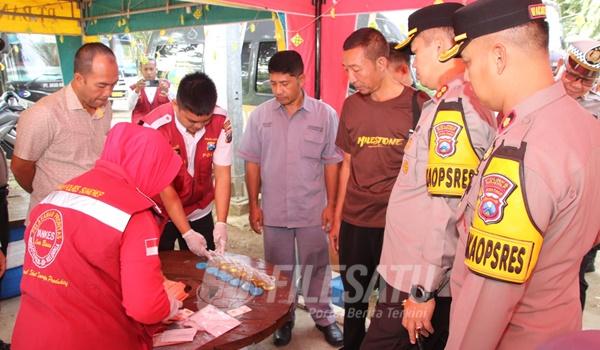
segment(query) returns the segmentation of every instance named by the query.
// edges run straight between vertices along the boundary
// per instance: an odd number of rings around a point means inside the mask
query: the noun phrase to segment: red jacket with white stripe
[[[99,159],[95,168],[61,186],[59,190],[53,192],[32,210],[25,235],[26,251],[23,272],[21,303],[12,341],[14,349],[152,349],[152,340],[148,325],[158,323],[169,315],[170,305],[164,289],[158,253],[159,230],[152,209],[154,203],[136,189],[120,167]]]
[[[206,125],[204,134],[196,147],[194,162],[194,176],[192,177],[187,170],[188,165],[187,154],[184,140],[175,123],[175,116],[172,104],[166,104],[161,106],[142,118],[144,125],[157,130],[164,135],[172,146],[180,155],[183,163],[177,176],[172,183],[181,200],[186,216],[197,209],[202,209],[208,206],[214,199],[214,189],[212,177],[213,167],[213,156],[219,136],[226,120],[226,111],[217,106],[214,111],[210,123]]]

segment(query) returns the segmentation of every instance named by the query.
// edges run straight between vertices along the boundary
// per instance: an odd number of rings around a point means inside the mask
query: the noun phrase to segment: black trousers
[[[176,240],[178,241],[180,250],[189,250],[189,249],[185,241],[182,237],[182,235],[171,221],[169,221],[163,231],[159,243],[159,251],[163,251],[174,250],[174,245]],[[190,222],[191,228],[197,232],[203,235],[207,242],[207,248],[210,250],[215,250],[215,245],[213,236],[214,224],[211,212],[205,216],[197,220]]]
[[[600,247],[599,245],[592,248],[583,258],[580,268],[579,276],[580,290],[580,299],[583,311],[585,306],[586,296],[586,292],[589,286],[585,278],[585,272],[590,264],[593,266],[596,256],[597,251]]]
[[[380,292],[380,296],[366,336],[361,346],[361,350],[377,350],[381,349],[392,350],[419,350],[417,344],[411,344],[407,330],[402,326],[403,308],[402,301],[408,297],[408,294],[395,289],[383,281],[384,286]],[[423,349],[432,350],[443,350],[449,335],[449,322],[451,301],[451,297],[435,297],[436,305],[431,321],[435,332],[426,337],[422,338]]]
[[[368,228],[355,226],[346,222],[342,221],[340,229],[339,254],[341,269],[341,276],[344,288],[344,346],[344,350],[359,349],[365,335],[365,322],[368,310],[368,300],[373,290],[379,284],[376,269],[379,263],[383,242],[384,228]]]
[[[8,188],[5,184],[5,186],[0,186],[0,238],[1,250],[6,257],[7,252],[7,248],[9,240],[9,229],[8,206],[7,198],[8,194]]]

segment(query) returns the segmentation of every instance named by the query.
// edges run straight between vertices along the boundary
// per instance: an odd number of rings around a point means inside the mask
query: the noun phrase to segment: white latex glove
[[[170,305],[170,311],[168,316],[162,322],[166,322],[175,317],[178,311],[183,305],[183,303],[177,299],[174,295],[171,295],[166,289],[165,291],[168,297]]]
[[[201,234],[197,232],[191,229],[182,235],[188,247],[192,252],[198,256],[208,256],[207,251],[207,244],[205,238]]]
[[[227,241],[228,236],[227,233],[227,224],[223,222],[217,222],[215,225],[213,232],[213,235],[217,253],[222,254],[224,253]]]

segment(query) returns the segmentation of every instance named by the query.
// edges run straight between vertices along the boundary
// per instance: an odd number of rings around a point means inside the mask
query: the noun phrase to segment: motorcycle
[[[16,127],[20,113],[25,109],[19,102],[19,98],[15,92],[11,91],[7,91],[0,96],[0,147],[6,154],[8,159],[12,158],[13,153],[16,140]]]

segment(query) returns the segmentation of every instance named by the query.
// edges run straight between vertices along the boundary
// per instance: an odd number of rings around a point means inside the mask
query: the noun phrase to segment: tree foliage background
[[[600,0],[558,0],[555,2],[559,5],[561,12],[561,21],[564,31],[564,37],[567,38],[576,36],[579,37],[585,37],[600,40]]]

